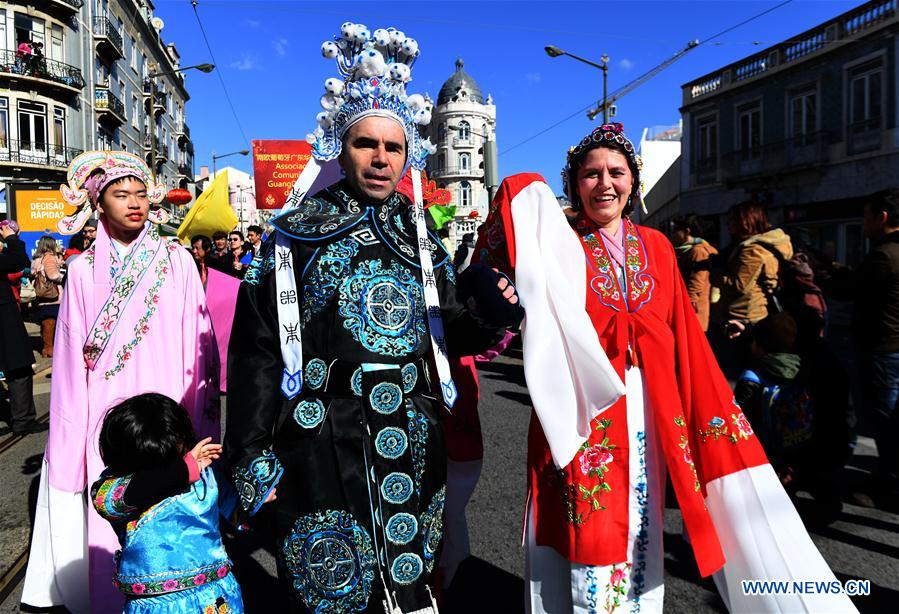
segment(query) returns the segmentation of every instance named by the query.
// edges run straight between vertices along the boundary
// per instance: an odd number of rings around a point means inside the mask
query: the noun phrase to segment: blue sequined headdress
[[[320,101],[323,111],[316,116],[318,127],[306,138],[312,146],[312,154],[317,160],[328,161],[337,158],[342,148],[342,140],[349,128],[367,116],[380,116],[395,119],[403,128],[407,139],[408,162],[416,170],[424,169],[426,156],[436,150],[429,140],[421,138],[419,128],[427,125],[431,119],[432,106],[429,100],[418,94],[407,95],[405,86],[411,79],[411,68],[420,53],[417,41],[394,28],[378,29],[371,33],[364,25],[347,22],[342,25],[340,35],[322,45],[322,56],[336,60],[337,69],[342,78],[330,78],[325,81],[325,92]]]
[[[373,34],[363,25],[347,22],[342,25],[340,35],[322,44],[322,53],[326,58],[335,59],[342,78],[328,78],[325,83],[325,93],[321,98],[322,111],[316,117],[318,127],[306,138],[312,146],[312,156],[295,183],[282,209],[282,215],[288,215],[303,203],[307,196],[338,182],[344,176],[338,161],[342,148],[342,139],[353,125],[366,117],[377,116],[393,119],[403,127],[407,143],[407,164],[417,171],[424,170],[427,155],[435,150],[434,146],[420,135],[419,128],[430,123],[432,110],[429,99],[417,94],[407,95],[406,84],[410,81],[411,67],[419,55],[418,42],[393,28],[375,30]],[[300,321],[297,301],[281,301],[278,306],[279,336],[284,367],[281,388],[286,398],[295,398],[302,390],[302,341],[294,332]],[[424,295],[432,351],[444,404],[451,409],[458,396],[450,371],[438,294],[435,284],[424,284]],[[413,218],[423,279],[434,277],[425,218],[421,172],[412,172]],[[289,238],[280,232],[276,234],[276,257],[289,266],[279,266],[275,274],[277,290],[286,296],[297,296],[296,278],[292,266],[293,259]]]

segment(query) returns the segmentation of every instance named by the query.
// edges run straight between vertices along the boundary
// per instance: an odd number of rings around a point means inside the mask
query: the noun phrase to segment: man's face
[[[101,200],[98,204],[98,209],[104,214],[111,235],[115,238],[132,235],[141,230],[148,218],[149,210],[149,202],[146,187],[144,183],[132,177],[127,177],[122,180],[111,185],[104,191]]]
[[[96,237],[96,227],[92,226],[85,226],[82,231],[82,233],[87,242],[89,243],[94,241]]]
[[[239,235],[233,234],[228,236],[229,246],[230,251],[236,251],[242,247],[242,240]]]
[[[191,250],[194,260],[198,262],[202,261],[206,257],[206,252],[203,248],[202,241],[199,240],[192,243],[192,248]]]
[[[226,249],[228,242],[228,237],[221,237],[214,240],[214,245],[216,250],[221,252]]]
[[[365,118],[351,127],[344,138],[344,142],[339,161],[351,186],[362,196],[371,201],[383,201],[391,195],[400,179],[406,160],[406,143],[404,130],[396,121],[389,118],[373,116]]]
[[[248,231],[247,236],[248,241],[255,246],[261,241],[261,236],[254,231]]]

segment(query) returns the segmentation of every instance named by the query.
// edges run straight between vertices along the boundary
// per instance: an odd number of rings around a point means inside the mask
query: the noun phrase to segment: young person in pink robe
[[[50,407],[50,430],[41,479],[28,569],[21,601],[36,608],[63,605],[73,612],[122,612],[123,598],[113,585],[113,556],[119,542],[109,525],[85,502],[84,489],[97,479],[103,467],[98,448],[99,429],[107,410],[123,399],[150,391],[174,398],[189,410],[198,437],[220,437],[218,395],[218,354],[202,286],[191,256],[176,242],[160,238],[156,226],[164,220],[162,211],[149,209],[162,199],[163,187],[154,182],[145,163],[127,152],[85,152],[73,161],[61,191],[66,201],[82,208],[59,222],[61,232],[78,233],[94,207],[101,213],[95,243],[69,266],[67,283],[57,325]]]

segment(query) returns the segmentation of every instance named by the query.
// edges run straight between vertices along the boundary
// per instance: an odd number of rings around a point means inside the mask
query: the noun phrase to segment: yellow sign
[[[75,208],[67,204],[58,190],[37,190],[17,189],[15,196],[15,218],[22,232],[57,232],[57,223],[61,218],[74,212]]]

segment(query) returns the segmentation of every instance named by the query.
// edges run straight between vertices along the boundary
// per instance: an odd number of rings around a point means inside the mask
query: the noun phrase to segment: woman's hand
[[[276,494],[276,488],[277,487],[273,488],[268,496],[265,500],[263,504],[267,504],[272,502],[276,500],[277,499]]]
[[[744,333],[746,329],[746,325],[742,322],[738,320],[729,320],[725,325],[725,331],[727,335],[728,339],[735,339],[739,337]]]
[[[198,466],[201,471],[210,465],[221,456],[222,448],[221,444],[217,444],[211,443],[212,437],[207,437],[197,443],[194,448],[190,451],[191,456],[197,461]]]

